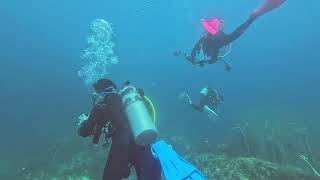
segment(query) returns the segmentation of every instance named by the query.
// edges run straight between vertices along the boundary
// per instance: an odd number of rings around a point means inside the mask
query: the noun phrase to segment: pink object
[[[254,10],[254,12],[250,15],[254,18],[256,18],[274,9],[278,7],[287,0],[265,0],[265,1],[261,6]]]
[[[221,23],[219,19],[217,18],[210,20],[204,20],[202,21],[202,25],[205,30],[212,35],[214,35],[218,32],[219,32],[220,23]]]

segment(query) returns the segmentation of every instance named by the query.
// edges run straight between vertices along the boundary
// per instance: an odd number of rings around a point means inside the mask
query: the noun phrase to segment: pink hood
[[[220,24],[221,23],[220,20],[217,18],[215,18],[211,20],[203,20],[202,23],[203,28],[207,31],[205,32],[211,33],[209,34],[214,35],[219,32],[220,28],[219,30]]]

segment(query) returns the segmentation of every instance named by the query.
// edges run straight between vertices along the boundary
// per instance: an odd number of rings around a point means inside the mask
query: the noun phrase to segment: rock
[[[256,158],[252,157],[246,157],[230,158],[225,155],[219,155],[213,154],[207,153],[209,154],[198,154],[193,156],[193,160],[196,166],[203,172],[207,179],[220,179],[245,180],[249,179],[270,180],[270,179],[275,180],[291,179],[289,180],[318,179],[314,176],[305,172],[301,169],[296,167],[284,166],[284,167],[271,162]]]

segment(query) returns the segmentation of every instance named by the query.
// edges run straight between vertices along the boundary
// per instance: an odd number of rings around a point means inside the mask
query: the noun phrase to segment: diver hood
[[[211,20],[202,20],[202,22],[201,22],[203,27],[205,30],[205,31],[214,36],[215,35],[219,32],[220,28],[221,21],[217,18],[215,18]]]

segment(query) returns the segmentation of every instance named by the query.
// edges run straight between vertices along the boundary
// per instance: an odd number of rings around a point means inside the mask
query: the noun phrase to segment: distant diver
[[[188,104],[194,109],[201,112],[205,111],[207,113],[210,120],[215,121],[219,116],[218,111],[219,113],[219,106],[224,100],[224,99],[223,95],[216,90],[207,86],[200,91],[200,97],[199,104],[197,104],[193,103],[193,102],[188,94],[189,93],[183,92],[185,93],[180,94],[179,99],[184,101]]]
[[[173,55],[177,56],[184,55],[186,60],[190,62],[194,65],[199,67],[203,67],[207,64],[213,64],[217,63],[219,59],[224,57],[229,54],[231,47],[231,43],[238,39],[258,17],[274,9],[286,1],[284,0],[265,0],[264,4],[259,7],[255,10],[253,12],[245,22],[237,28],[231,33],[227,34],[220,28],[224,21],[222,19],[216,18],[209,20],[201,20],[202,25],[205,31],[204,35],[198,41],[193,48],[190,55],[188,55],[179,51],[174,52]],[[231,66],[225,60],[224,62],[226,71],[231,71]],[[202,51],[205,58],[197,59],[196,56]],[[220,50],[224,51],[222,55]]]

